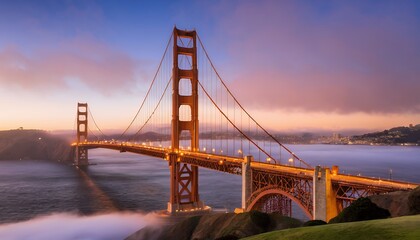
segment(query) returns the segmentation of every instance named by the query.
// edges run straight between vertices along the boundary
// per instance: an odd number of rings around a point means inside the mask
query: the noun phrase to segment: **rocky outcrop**
[[[320,221],[309,221],[304,224],[296,219],[282,216],[278,214],[267,214],[255,211],[240,214],[228,213],[220,213],[191,217],[173,225],[160,227],[156,226],[152,226],[141,229],[125,240],[144,240],[142,239],[155,240],[176,239],[183,240],[202,240],[206,239],[231,240],[238,239],[270,231],[306,226],[322,225],[327,223]],[[396,217],[415,214],[420,214],[420,187],[410,191],[403,191],[371,196],[367,198],[360,198],[354,202],[340,213],[336,218],[331,219],[330,223],[359,221],[392,217]]]
[[[418,187],[411,191],[398,191],[384,194],[369,196],[368,198],[379,207],[386,209],[391,213],[391,217],[396,217],[416,214],[420,214],[420,187]]]
[[[72,151],[70,143],[62,138],[52,135],[45,131],[37,130],[11,130],[9,131],[0,131],[0,160],[41,160],[64,161],[68,161],[71,159]]]
[[[411,214],[420,214],[420,186],[415,189],[411,191],[408,197],[408,205],[410,213]]]
[[[396,191],[398,192],[385,193],[387,194],[373,195],[368,197],[370,200],[378,206],[382,208],[387,209],[390,213],[392,218],[393,217],[397,217],[402,216],[409,215],[409,208],[407,204],[408,200],[409,192],[407,191]]]
[[[127,240],[142,240],[146,239],[155,240],[164,240],[168,239],[187,240],[194,239],[194,240],[217,239],[238,239],[270,231],[298,227],[302,226],[302,221],[277,214],[267,214],[255,211],[239,214],[231,213],[218,213],[192,217],[186,219],[174,225],[163,227],[160,231],[154,227],[147,227],[140,230],[126,239]]]

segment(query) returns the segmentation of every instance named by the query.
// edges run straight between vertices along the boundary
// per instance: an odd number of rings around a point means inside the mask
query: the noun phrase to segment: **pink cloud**
[[[343,113],[352,112],[375,112],[386,113],[405,112],[420,113],[420,107],[420,44],[419,20],[409,7],[395,3],[381,3],[373,6],[355,5],[340,3],[332,4],[322,12],[314,6],[293,2],[285,3],[281,1],[266,1],[262,2],[247,2],[240,5],[221,22],[222,30],[228,40],[228,49],[232,59],[230,63],[237,75],[229,85],[238,89],[237,96],[248,105],[261,108],[298,109],[306,111],[337,112]]]
[[[18,48],[11,46],[0,49],[0,84],[5,85],[13,85],[30,90],[68,87],[69,79],[76,79],[93,89],[108,94],[116,90],[121,90],[126,89],[135,82],[135,76],[138,67],[136,61],[129,56],[103,43],[87,38],[79,38],[59,44],[58,47],[38,49],[32,54],[26,54]]]

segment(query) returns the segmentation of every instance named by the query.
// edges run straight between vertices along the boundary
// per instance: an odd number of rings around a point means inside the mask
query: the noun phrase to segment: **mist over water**
[[[167,162],[161,159],[127,153],[121,153],[109,150],[98,149],[89,151],[91,165],[84,172],[74,167],[58,163],[42,161],[0,161],[0,239],[121,239],[129,235],[147,224],[158,224],[157,218],[149,213],[166,208],[169,197],[169,174]],[[415,147],[308,145],[293,145],[289,146],[295,153],[313,166],[320,165],[325,166],[340,165],[340,172],[385,178],[390,178],[389,170],[392,169],[392,178],[405,181],[420,182],[418,171],[420,167],[420,147]],[[241,177],[206,169],[200,168],[200,197],[207,205],[232,211],[236,207],[241,207]],[[304,215],[294,206],[294,216],[299,217]]]
[[[26,221],[0,225],[0,239],[15,240],[20,240],[24,239],[37,240],[55,239],[66,240],[108,240],[123,239],[132,233],[147,225],[155,225],[160,224],[154,215],[146,215],[138,213],[112,213],[88,216],[81,216],[76,214],[66,213],[57,213],[46,216],[42,216]]]

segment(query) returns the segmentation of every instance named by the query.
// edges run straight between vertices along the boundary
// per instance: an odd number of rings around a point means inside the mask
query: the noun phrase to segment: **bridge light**
[[[240,149],[238,149],[238,154],[242,154],[242,150]]]
[[[145,146],[147,144],[144,142],[142,142],[142,145]]]
[[[219,160],[218,164],[220,165],[224,165],[222,164],[224,163],[222,159],[220,160]]]
[[[215,147],[214,149],[213,147],[212,152],[215,153],[216,149],[215,151]]]
[[[187,149],[190,150],[191,150],[191,147],[189,145]]]
[[[206,147],[203,147],[203,151],[205,152],[206,151]]]
[[[271,158],[269,157],[267,157],[266,161],[270,163],[271,162]]]

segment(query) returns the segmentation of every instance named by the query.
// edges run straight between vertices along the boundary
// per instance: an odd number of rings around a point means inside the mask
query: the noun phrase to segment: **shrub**
[[[339,215],[329,221],[329,223],[334,223],[349,222],[369,220],[378,219],[388,218],[390,215],[389,211],[385,209],[379,207],[375,204],[371,202],[370,198],[360,198],[355,201],[348,207],[343,210]]]
[[[266,213],[261,212],[253,210],[249,212],[252,222],[263,229],[267,230],[270,224],[270,216]]]
[[[315,226],[328,224],[325,221],[321,220],[310,220],[306,222],[302,225],[305,227],[308,226]]]
[[[237,240],[240,238],[234,235],[227,235],[216,239],[214,240]]]

